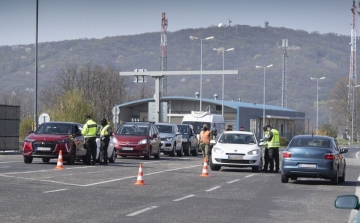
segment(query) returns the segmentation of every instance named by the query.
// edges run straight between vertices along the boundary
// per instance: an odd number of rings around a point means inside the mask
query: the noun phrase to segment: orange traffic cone
[[[141,186],[145,185],[143,178],[143,176],[142,163],[140,163],[138,175],[137,180],[135,184],[135,185],[139,185]]]
[[[58,160],[57,164],[56,169],[61,170],[65,169],[64,168],[63,164],[62,151],[62,150],[60,150],[58,158]]]
[[[200,176],[205,177],[209,177],[208,170],[208,159],[206,158],[205,157],[204,162],[202,173]]]

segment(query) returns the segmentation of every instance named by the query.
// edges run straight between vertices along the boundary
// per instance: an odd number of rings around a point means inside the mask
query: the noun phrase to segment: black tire
[[[144,155],[144,159],[148,160],[149,158],[150,160],[151,148],[149,148],[147,153],[148,154]]]
[[[174,142],[173,149],[169,154],[169,156],[174,157],[176,153],[176,145]]]
[[[297,179],[297,177],[291,177],[290,179],[294,181],[298,180]]]
[[[289,179],[289,177],[283,174],[281,174],[281,182],[284,183],[288,183]]]
[[[155,160],[156,159],[160,159],[160,147],[158,150],[158,153],[154,155]]]
[[[335,175],[335,176],[330,179],[331,184],[334,185],[338,185],[339,181],[338,172],[338,168]]]
[[[29,164],[31,164],[33,160],[33,157],[25,157],[24,155],[24,163]]]
[[[179,151],[177,151],[177,157],[182,157],[184,152],[183,149],[183,145],[181,145],[181,150]]]
[[[70,152],[70,156],[66,159],[66,164],[69,165],[73,165],[75,163],[76,153],[76,148],[74,147],[73,146]]]
[[[122,158],[126,158],[128,156],[121,156]]]
[[[338,180],[339,183],[344,183],[345,181],[346,171],[346,167],[344,166],[343,176],[339,177]]]
[[[110,164],[111,163],[114,163],[116,159],[115,149],[113,149],[111,156],[109,159]]]
[[[262,158],[259,165],[260,166],[255,167],[252,167],[252,171],[255,172],[261,172],[262,171],[263,163]]]
[[[210,158],[210,162],[209,165],[211,170],[214,171],[218,171],[222,168],[221,167],[220,165],[214,165],[212,161],[212,158]]]
[[[50,162],[50,158],[42,158],[42,162],[45,163],[49,163]]]
[[[190,143],[186,144],[184,154],[186,156],[190,156],[191,154],[191,149],[189,144]]]
[[[198,149],[196,146],[191,152],[192,157],[193,156],[197,156],[198,154]]]

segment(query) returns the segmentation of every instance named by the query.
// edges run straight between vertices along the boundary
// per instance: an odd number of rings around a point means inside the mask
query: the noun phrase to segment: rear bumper
[[[282,162],[282,166],[281,170],[282,174],[286,175],[287,176],[306,177],[311,178],[323,178],[327,179],[335,176],[337,171],[334,167],[333,161],[324,161],[316,163],[311,163],[307,162],[310,164],[314,164],[317,166],[314,168],[307,168],[299,167],[299,163],[300,164],[305,162],[294,161],[288,160],[283,160]]]

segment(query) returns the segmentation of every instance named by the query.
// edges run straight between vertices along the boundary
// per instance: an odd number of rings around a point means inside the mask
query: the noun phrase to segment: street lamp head
[[[193,40],[198,40],[199,38],[194,36],[190,36],[190,39]]]
[[[234,51],[234,48],[230,48],[225,51]]]
[[[255,68],[260,69],[263,67],[261,66],[255,66]]]
[[[310,77],[311,80],[316,80],[316,78]]]
[[[205,38],[205,40],[209,40],[214,39],[214,36],[210,36],[210,37]]]
[[[322,77],[318,79],[320,79],[321,80],[326,78],[324,77]]]
[[[273,64],[271,64],[266,67],[269,68],[273,66]]]

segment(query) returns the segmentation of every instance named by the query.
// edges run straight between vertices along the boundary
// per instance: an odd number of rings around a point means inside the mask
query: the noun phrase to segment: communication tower
[[[167,31],[168,21],[166,17],[166,12],[162,13],[161,26],[161,34],[160,53],[160,67],[161,71],[166,71],[167,69]],[[166,94],[167,90],[167,78],[165,75],[161,80],[161,94],[164,95]]]

